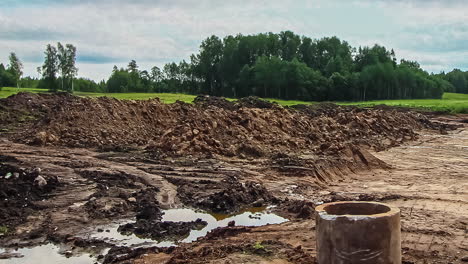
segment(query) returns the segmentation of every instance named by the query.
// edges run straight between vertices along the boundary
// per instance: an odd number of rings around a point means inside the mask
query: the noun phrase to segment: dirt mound
[[[321,115],[334,116],[338,113],[341,112],[356,110],[358,108],[351,106],[341,106],[331,103],[317,103],[319,104],[305,105],[295,105],[288,107],[302,112],[312,117],[317,117]]]
[[[208,107],[213,106],[229,110],[236,110],[239,108],[233,102],[229,101],[222,97],[211,96],[205,95],[201,95],[196,97],[193,101],[194,104],[197,105],[204,107]]]
[[[254,108],[269,109],[277,108],[281,107],[276,103],[273,103],[255,96],[250,96],[248,97],[242,98],[237,101],[237,105],[240,107]]]
[[[309,219],[315,217],[315,209],[316,205],[313,202],[304,200],[287,200],[286,202],[285,200],[277,210],[278,211],[283,215],[288,217],[289,218]]]
[[[218,213],[228,213],[235,212],[242,208],[250,206],[259,207],[263,206],[268,203],[274,202],[275,198],[271,195],[269,193],[264,186],[259,183],[250,181],[242,182],[234,176],[228,177],[220,182],[206,180],[196,181],[191,181],[179,179],[169,179],[172,183],[178,186],[177,192],[182,201],[187,205],[191,205],[195,207]]]
[[[252,97],[240,99],[237,104],[243,107],[236,109],[224,99],[209,97],[198,97],[197,103],[203,105],[212,103],[222,107],[201,107],[180,102],[168,105],[162,103],[157,99],[142,101],[122,101],[110,98],[83,98],[66,95],[31,95],[23,94],[7,100],[8,105],[16,101],[19,108],[26,109],[36,100],[47,110],[38,121],[32,122],[30,127],[12,136],[18,141],[42,145],[47,144],[77,147],[100,147],[111,146],[126,149],[126,146],[147,147],[148,151],[161,152],[170,155],[181,155],[194,154],[206,156],[216,155],[250,157],[260,157],[279,152],[299,152],[304,151],[322,154],[335,154],[351,145],[365,145],[380,150],[417,138],[415,130],[423,128],[448,129],[438,124],[430,122],[424,115],[418,113],[376,109],[363,109],[325,104],[317,106],[302,106],[297,109],[289,109]]]
[[[43,117],[57,105],[62,104],[69,100],[73,100],[74,96],[67,94],[54,95],[52,94],[40,94],[20,92],[7,98],[0,99],[0,125],[5,126],[9,126],[7,125],[22,123]]]

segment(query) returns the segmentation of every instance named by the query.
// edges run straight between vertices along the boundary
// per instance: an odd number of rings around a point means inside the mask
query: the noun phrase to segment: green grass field
[[[367,102],[336,102],[337,104],[346,105],[353,105],[366,107],[383,104],[387,105],[423,109],[431,111],[440,111],[454,113],[468,113],[468,94],[445,93],[442,100],[434,99],[397,100],[365,101]],[[141,100],[159,97],[164,103],[173,103],[178,100],[189,103],[191,103],[195,97],[194,95],[162,93],[93,93],[75,92],[75,95],[93,97],[107,96],[125,100]],[[48,90],[31,88],[18,88],[5,87],[0,92],[0,98],[4,98],[17,93],[20,91],[37,93],[42,92],[46,92]],[[266,99],[272,101],[284,106],[288,106],[300,104],[315,104],[316,102],[293,101],[274,99]]]
[[[438,111],[454,113],[468,113],[468,94],[445,93],[442,100],[434,99],[425,99],[403,100],[391,100],[371,101],[361,102],[341,103],[344,105],[371,106],[379,105],[383,104],[393,106],[399,106],[403,107],[416,108],[424,110],[434,111]]]
[[[78,92],[73,93],[78,96],[95,97],[99,97],[106,96],[115,98],[123,100],[144,100],[154,98],[159,98],[165,103],[173,103],[179,100],[184,102],[191,103],[196,96],[192,95],[181,94],[161,93],[96,93]],[[5,98],[16,93],[21,92],[43,93],[47,93],[49,91],[45,89],[28,88],[24,88],[4,87],[0,92],[0,98]]]

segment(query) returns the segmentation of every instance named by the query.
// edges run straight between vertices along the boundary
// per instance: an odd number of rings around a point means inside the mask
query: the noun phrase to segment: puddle
[[[177,241],[156,241],[149,239],[140,238],[135,235],[122,235],[117,230],[119,225],[135,221],[131,220],[122,221],[109,225],[96,227],[94,230],[101,229],[106,230],[102,232],[94,232],[85,236],[89,238],[97,238],[112,242],[117,245],[121,246],[144,247],[155,246],[164,247],[175,246],[180,243],[188,243],[197,240],[197,238],[205,236],[208,232],[218,227],[226,227],[230,221],[235,221],[236,226],[261,226],[269,224],[279,224],[289,220],[268,212],[268,208],[264,207],[261,208],[253,208],[246,210],[234,215],[214,214],[210,214],[202,211],[196,211],[192,209],[174,209],[164,210],[163,221],[185,222],[194,221],[199,218],[207,222],[207,226],[200,230],[191,230],[188,236]],[[24,257],[18,258],[0,259],[0,263],[5,264],[27,264],[31,263],[38,264],[82,264],[97,263],[96,255],[85,253],[68,257],[64,254],[68,249],[52,244],[43,245],[31,248],[9,249],[4,249],[0,248],[0,255],[6,253]]]
[[[183,243],[194,242],[197,238],[205,236],[208,232],[218,227],[226,227],[230,221],[235,221],[236,226],[262,226],[270,224],[279,224],[288,221],[287,219],[271,213],[267,213],[266,208],[252,208],[235,215],[210,214],[206,213],[193,211],[192,209],[173,209],[165,211],[165,215],[163,217],[163,221],[194,221],[199,218],[209,223],[206,227],[200,230],[192,230],[187,238],[179,241]]]
[[[200,230],[192,230],[187,237],[177,241],[165,241],[159,242],[149,239],[140,238],[133,234],[128,236],[120,234],[117,230],[120,225],[134,221],[123,221],[110,225],[98,227],[108,232],[93,233],[88,237],[107,240],[122,246],[151,246],[166,247],[175,246],[180,243],[188,243],[197,240],[197,238],[205,236],[208,232],[218,227],[226,227],[230,221],[235,221],[237,226],[261,226],[271,224],[280,224],[289,220],[269,212],[265,206],[260,208],[251,208],[234,215],[218,214],[212,214],[187,208],[181,209],[174,209],[164,210],[162,221],[185,222],[193,221],[200,219],[207,222],[207,226]]]
[[[38,264],[59,264],[63,263],[72,264],[87,264],[96,262],[96,259],[89,254],[75,255],[68,257],[60,253],[65,253],[65,250],[61,249],[60,247],[53,244],[48,244],[44,245],[31,248],[7,249],[0,249],[0,255],[4,253],[13,254],[17,255],[19,257],[7,259],[0,259],[0,263],[5,264],[27,264],[31,263]]]

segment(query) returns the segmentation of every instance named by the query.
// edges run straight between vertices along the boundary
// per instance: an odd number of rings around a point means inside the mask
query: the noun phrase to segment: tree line
[[[140,70],[135,60],[130,61],[126,68],[119,68],[115,65],[109,79],[99,83],[83,78],[76,79],[77,69],[75,65],[76,48],[70,44],[63,46],[58,42],[57,48],[48,44],[46,48],[44,65],[38,69],[43,76],[40,80],[21,78],[16,69],[18,64],[13,63],[10,57],[10,67],[3,71],[13,75],[6,79],[11,84],[18,81],[53,90],[96,92],[165,92],[196,94],[204,94],[229,97],[243,97],[253,95],[264,97],[294,100],[333,101],[350,101],[396,99],[440,98],[444,92],[468,93],[468,73],[457,69],[448,73],[430,74],[422,69],[417,62],[402,59],[398,62],[394,51],[379,45],[355,48],[336,37],[317,39],[297,35],[290,31],[285,31],[278,34],[273,33],[227,36],[222,39],[216,36],[211,36],[203,41],[198,52],[190,56],[190,62],[169,63],[160,68],[155,66],[148,70]],[[2,79],[2,66],[0,66],[0,82]]]

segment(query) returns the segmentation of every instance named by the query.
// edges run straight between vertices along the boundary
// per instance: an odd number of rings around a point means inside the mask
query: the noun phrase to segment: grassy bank
[[[424,99],[402,100],[387,100],[358,102],[336,102],[337,104],[363,106],[363,107],[383,104],[387,105],[423,109],[431,111],[441,111],[455,113],[468,113],[468,94],[445,93],[442,100],[434,99]],[[159,97],[164,103],[172,103],[178,100],[189,103],[192,102],[195,97],[196,96],[183,94],[159,93],[95,93],[75,92],[75,95],[92,97],[107,96],[122,99],[142,100]],[[18,88],[4,87],[0,93],[0,98],[4,98],[14,94],[20,91],[37,93],[40,92],[47,92],[47,90],[30,88]],[[268,100],[276,102],[284,106],[289,106],[299,104],[313,104],[317,102],[309,102],[290,100],[268,99]]]

